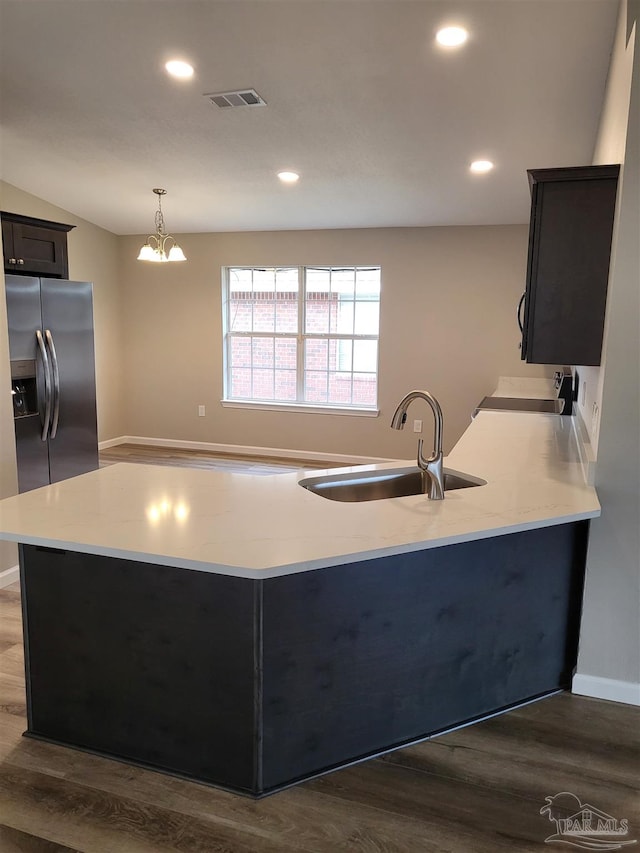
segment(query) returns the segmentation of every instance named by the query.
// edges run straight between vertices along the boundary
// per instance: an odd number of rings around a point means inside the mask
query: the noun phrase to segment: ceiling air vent
[[[244,89],[229,92],[213,93],[204,95],[216,106],[222,108],[234,107],[261,106],[265,106],[266,102],[261,97],[254,89]]]

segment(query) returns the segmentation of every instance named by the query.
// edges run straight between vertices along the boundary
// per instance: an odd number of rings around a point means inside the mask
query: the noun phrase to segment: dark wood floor
[[[336,463],[302,459],[286,459],[279,457],[252,456],[175,448],[128,444],[122,444],[100,451],[100,467],[118,462],[127,462],[185,467],[194,467],[212,470],[268,475],[279,473],[294,472],[302,469],[311,468],[321,469],[335,467]]]
[[[546,797],[567,790],[591,805],[630,823],[628,839],[640,839],[640,708],[561,694],[434,740],[319,778],[257,802],[208,787],[81,752],[20,737],[26,726],[19,590],[17,584],[0,592],[0,853],[165,853],[169,851],[219,853],[397,853],[529,853],[554,849],[543,842],[556,829],[540,812]]]

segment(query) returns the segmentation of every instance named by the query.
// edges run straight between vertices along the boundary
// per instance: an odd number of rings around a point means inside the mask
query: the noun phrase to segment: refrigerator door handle
[[[521,333],[524,333],[524,328],[522,314],[522,310],[525,302],[526,296],[526,291],[519,300],[517,312],[518,325]]]
[[[58,363],[56,351],[52,335],[48,328],[45,332],[45,338],[48,345],[51,357],[51,367],[53,387],[53,409],[50,432],[50,438],[55,439],[58,427],[60,404],[60,383]]]
[[[39,352],[42,360],[45,394],[45,409],[41,439],[44,443],[47,440],[51,416],[52,397],[51,394],[51,378],[49,360],[41,331],[39,329],[35,331]]]

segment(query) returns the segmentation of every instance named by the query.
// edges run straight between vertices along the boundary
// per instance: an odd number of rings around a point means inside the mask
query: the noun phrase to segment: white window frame
[[[370,335],[339,333],[317,333],[305,332],[306,319],[305,315],[307,286],[306,269],[378,269],[382,275],[381,266],[373,264],[341,265],[312,264],[306,265],[283,265],[264,267],[260,265],[230,265],[222,268],[223,385],[222,407],[231,408],[320,413],[367,417],[377,417],[379,413],[377,405],[379,394],[379,351],[380,329],[377,335]],[[377,344],[377,355],[375,368],[376,388],[376,405],[366,405],[304,402],[304,363],[305,341],[312,339],[344,341],[374,340]],[[298,269],[298,327],[296,333],[290,332],[230,331],[230,270],[238,269],[252,270],[269,269]],[[234,338],[251,338],[256,336],[277,339],[296,339],[296,401],[261,400],[248,398],[233,398],[229,396],[230,383],[230,341]],[[353,365],[350,374],[354,374]]]

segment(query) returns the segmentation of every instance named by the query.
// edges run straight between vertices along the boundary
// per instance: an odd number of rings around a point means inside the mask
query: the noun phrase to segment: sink
[[[298,485],[327,499],[344,502],[357,502],[401,497],[426,493],[424,482],[426,476],[423,471],[416,466],[400,468],[348,473],[306,478],[300,481]],[[448,491],[485,485],[486,481],[445,467],[444,472],[444,491]]]

